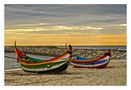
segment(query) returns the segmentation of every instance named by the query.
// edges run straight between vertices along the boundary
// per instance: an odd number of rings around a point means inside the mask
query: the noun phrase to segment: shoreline
[[[127,61],[126,56],[127,58],[127,54],[126,50],[124,50],[112,49],[111,52],[112,55],[110,63],[107,66],[107,67],[101,69],[85,68],[74,68],[73,66],[69,65],[66,71],[63,72],[59,74],[42,74],[28,73],[23,71],[19,68],[7,70],[5,70],[5,86],[46,86],[87,86],[126,86],[127,82]],[[65,52],[65,49],[47,48],[31,48],[23,47],[25,48],[21,48],[23,52],[27,51],[28,53],[26,54],[34,55],[35,57],[39,58],[41,57],[39,56],[44,56],[40,58],[47,58],[48,57],[44,57],[46,53],[46,56],[48,56],[52,55],[57,56]],[[103,55],[103,53],[107,51],[107,49],[74,49],[73,52],[74,55],[78,55],[90,58],[94,58],[98,56]],[[10,68],[14,68],[19,66],[20,65],[16,63],[15,54],[6,54],[8,55],[13,57],[14,58],[9,58],[5,57],[5,67]],[[10,48],[6,48],[6,50],[9,50],[14,52],[14,49]],[[37,55],[35,56],[35,53],[37,53]],[[51,55],[48,55],[49,54]]]
[[[73,66],[69,66],[66,71],[63,72],[59,74],[42,74],[28,73],[21,70],[9,71],[5,71],[5,86],[39,86],[72,86],[72,85],[75,86],[75,85],[80,86],[86,85],[87,86],[95,86],[93,85],[102,86],[100,85],[107,86],[125,86],[127,82],[126,75],[126,60],[112,60],[107,67],[101,69],[97,69],[81,68],[74,68]]]
[[[21,68],[14,68],[10,69],[6,69],[5,72],[14,71],[21,70]]]

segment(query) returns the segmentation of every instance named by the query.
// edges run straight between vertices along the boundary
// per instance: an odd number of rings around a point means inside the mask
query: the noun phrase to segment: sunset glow
[[[32,46],[47,45],[65,45],[65,43],[71,44],[74,45],[126,45],[126,5],[74,5],[25,5],[10,5],[6,4],[5,7],[5,46],[12,45],[15,40],[18,42],[18,45],[24,45],[24,46],[28,45]]]

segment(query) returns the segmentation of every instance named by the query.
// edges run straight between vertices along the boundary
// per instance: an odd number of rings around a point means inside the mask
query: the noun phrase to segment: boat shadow
[[[127,67],[127,65],[116,65],[118,66],[114,65],[110,65],[112,66],[107,66],[104,68],[97,68],[100,69],[113,69],[120,68]]]
[[[20,76],[26,76],[37,75],[35,76],[40,75],[76,75],[80,73],[74,72],[70,72],[66,71],[59,73],[33,73],[21,71],[22,72],[15,72],[9,73],[7,73],[12,75],[10,76],[17,76],[15,75]]]
[[[38,75],[80,75],[81,73],[85,73],[80,71],[80,73],[78,69],[78,68],[73,67],[72,66],[73,70],[69,71],[71,70],[67,71],[69,70],[65,71],[64,71],[60,73],[37,73],[25,72],[21,70],[17,72],[18,71],[14,71],[6,74],[9,74],[13,76],[17,75],[18,76],[25,76],[36,75],[40,76]],[[99,70],[110,69],[117,69],[125,67],[128,67],[125,65],[116,65],[118,66],[114,65],[109,65],[111,66],[107,66],[104,68],[79,68],[80,69],[87,69],[89,71],[95,69]]]

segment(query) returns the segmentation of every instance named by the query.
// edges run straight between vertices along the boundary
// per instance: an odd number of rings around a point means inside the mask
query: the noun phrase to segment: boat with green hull
[[[14,45],[17,58],[17,62],[20,63],[21,68],[25,71],[27,72],[40,73],[59,73],[67,69],[67,68],[69,64],[71,53],[71,51],[66,50],[63,54],[54,58],[53,58],[46,60],[39,59],[31,57],[22,52],[22,50],[18,49],[16,45],[16,41],[14,44]],[[70,48],[69,50],[71,50]]]

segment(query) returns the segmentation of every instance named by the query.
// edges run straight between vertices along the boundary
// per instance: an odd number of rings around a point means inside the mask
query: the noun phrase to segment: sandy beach
[[[66,71],[63,72],[59,74],[43,74],[27,73],[20,69],[20,65],[17,63],[15,57],[16,59],[15,53],[11,53],[14,52],[14,48],[12,47],[5,47],[5,86],[73,86],[71,85],[78,86],[125,86],[127,83],[127,72],[126,68],[127,64],[126,54],[127,54],[125,49],[111,49],[111,60],[107,67],[101,69],[85,68],[75,68],[72,66],[70,64]],[[33,57],[47,59],[52,57],[49,56],[55,56],[59,55],[65,51],[65,49],[64,48],[48,47],[22,47],[21,46],[22,50],[24,50],[29,54],[33,55]],[[94,58],[99,56],[103,54],[108,49],[74,49],[74,50],[73,54],[91,58]],[[30,51],[30,52],[27,51],[31,50]]]
[[[107,67],[106,68],[98,69],[79,68],[74,68],[73,66],[69,66],[67,70],[60,74],[41,74],[27,73],[21,70],[5,71],[5,86],[39,86],[44,86],[44,85],[48,86],[52,85],[50,86],[73,86],[71,85],[78,86],[112,86],[125,86],[127,82],[126,77],[127,79],[126,70],[126,60],[120,59],[122,60],[111,60]]]
[[[46,4],[38,4],[40,3],[32,4],[33,2],[25,4],[20,3],[14,4],[4,4],[4,38],[4,45],[1,50],[2,52],[4,48],[4,78],[3,78],[5,86],[124,86],[128,85],[127,82],[127,61],[129,65],[127,58],[127,37],[127,19],[127,3],[129,2],[118,4],[120,3],[99,3],[99,1],[95,3],[76,3],[76,0],[74,0],[74,3],[70,4],[52,4],[54,3]]]

